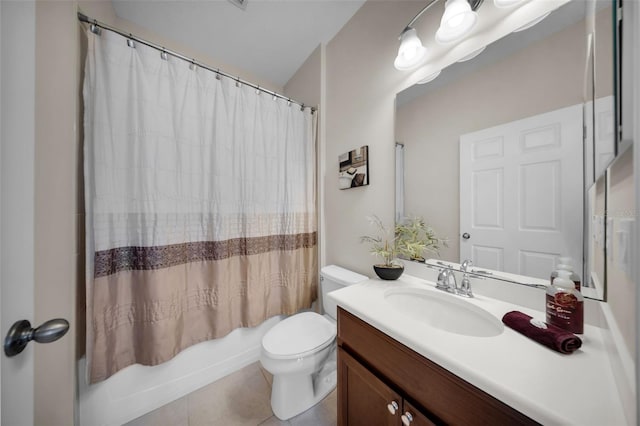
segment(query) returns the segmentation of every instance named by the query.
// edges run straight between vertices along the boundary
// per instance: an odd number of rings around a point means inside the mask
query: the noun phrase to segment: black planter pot
[[[373,265],[374,270],[379,277],[384,280],[395,280],[399,278],[402,274],[404,270],[404,266],[384,267],[386,266]]]

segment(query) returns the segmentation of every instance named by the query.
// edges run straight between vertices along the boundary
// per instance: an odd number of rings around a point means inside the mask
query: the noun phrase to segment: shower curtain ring
[[[95,34],[97,35],[101,35],[101,30],[98,26],[98,24],[97,20],[93,20],[95,21],[90,25],[90,31]]]
[[[219,67],[216,71],[216,79],[218,80],[222,79],[221,78]]]
[[[168,55],[164,48],[163,47],[163,51],[162,49],[160,56],[161,54],[161,59],[166,61],[167,59],[168,61]]]
[[[236,87],[240,88],[242,83],[241,82],[239,77],[237,77],[236,80]]]
[[[195,59],[192,59],[190,64],[189,67],[191,70],[195,70],[196,68]]]

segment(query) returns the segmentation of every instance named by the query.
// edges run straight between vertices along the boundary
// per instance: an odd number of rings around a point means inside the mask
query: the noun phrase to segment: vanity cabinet
[[[407,425],[416,426],[434,426],[435,424],[419,411],[417,410],[397,392],[383,382],[341,348],[338,348],[339,400],[338,406],[339,414],[339,424],[353,426],[370,426],[374,425],[387,426],[400,426],[404,421]]]
[[[408,425],[413,426],[448,424],[455,425],[533,425],[538,423],[468,383],[414,351],[410,349],[339,307],[338,315],[338,426]]]

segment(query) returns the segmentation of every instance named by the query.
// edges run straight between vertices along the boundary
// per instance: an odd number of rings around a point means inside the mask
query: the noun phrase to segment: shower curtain
[[[290,314],[310,306],[317,292],[315,185],[315,145],[311,110],[272,97],[171,56],[163,60],[159,51],[138,43],[131,48],[124,37],[105,30],[98,36],[87,30],[88,44],[84,85],[86,249],[87,255],[87,353],[89,382],[95,383],[134,363],[152,366],[166,361],[184,349],[199,342],[221,337],[239,327],[254,327],[273,315]]]

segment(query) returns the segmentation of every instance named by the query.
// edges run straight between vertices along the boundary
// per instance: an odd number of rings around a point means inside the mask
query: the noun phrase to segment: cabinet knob
[[[411,413],[407,411],[406,413],[401,416],[402,423],[406,426],[410,426],[410,425],[413,421],[413,417]]]
[[[395,401],[391,401],[387,406],[388,411],[393,415],[395,415],[397,410],[399,409],[399,406],[397,402]]]

